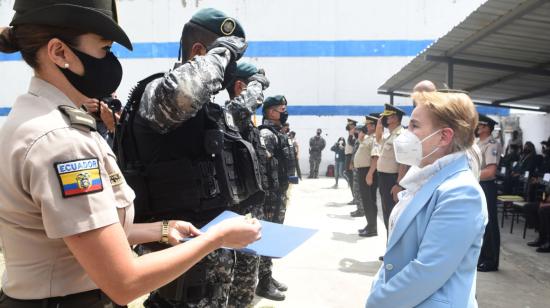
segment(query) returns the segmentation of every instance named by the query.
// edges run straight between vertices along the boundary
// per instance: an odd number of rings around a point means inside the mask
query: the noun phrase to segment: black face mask
[[[118,87],[121,81],[123,72],[122,67],[116,56],[112,52],[108,52],[105,57],[99,59],[79,51],[73,48],[69,47],[80,60],[84,68],[84,75],[82,76],[76,74],[68,69],[59,68],[72,85],[79,91],[86,96],[90,98],[95,98],[99,99],[110,96]]]
[[[479,130],[476,128],[474,132],[476,138],[479,138]]]
[[[385,117],[382,118],[382,123],[383,127],[387,128],[388,126],[387,118]]]
[[[359,137],[359,133],[357,132],[356,133],[355,131],[354,136],[356,139]]]
[[[287,111],[281,112],[280,112],[276,110],[275,111],[279,112],[280,118],[279,120],[281,124],[285,124],[287,121],[289,115]]]

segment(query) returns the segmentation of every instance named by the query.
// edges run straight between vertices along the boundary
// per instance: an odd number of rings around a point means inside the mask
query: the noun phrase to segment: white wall
[[[377,40],[434,40],[443,35],[486,0],[387,0],[381,1],[361,0],[130,0],[120,0],[119,5],[119,18],[121,25],[134,43],[159,42],[178,42],[182,27],[199,8],[215,7],[237,18],[244,25],[249,41],[333,41],[356,40],[362,41]],[[368,57],[267,57],[245,58],[266,70],[272,86],[266,91],[266,95],[284,94],[291,105],[317,106],[322,105],[368,105],[381,106],[388,101],[388,97],[376,94],[377,88],[413,58],[409,56],[372,56]],[[301,164],[305,174],[309,169],[307,158],[307,143],[317,127],[323,128],[328,147],[340,136],[346,136],[344,128],[347,116],[291,116],[289,120],[302,148]],[[22,61],[0,61],[0,107],[10,107],[19,94],[26,92],[31,71]],[[132,86],[139,80],[153,73],[171,69],[174,58],[121,59],[125,76],[118,91],[120,98],[126,97]],[[525,140],[542,139],[548,137],[548,117],[533,117],[523,121]],[[14,0],[0,0],[0,26],[8,25],[13,15],[12,7]],[[323,154],[322,170],[326,170],[326,165],[333,162],[333,153],[327,149]],[[410,104],[410,99],[396,98],[396,104]],[[214,99],[219,103],[225,101],[227,95],[223,93]],[[356,115],[351,117],[361,122],[362,117]],[[0,117],[1,126],[6,117]]]

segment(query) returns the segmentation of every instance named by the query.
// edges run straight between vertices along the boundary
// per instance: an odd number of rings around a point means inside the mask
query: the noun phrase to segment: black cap
[[[347,124],[349,125],[353,125],[355,126],[357,125],[357,121],[356,121],[352,119],[348,118],[347,120]]]
[[[389,104],[385,104],[385,108],[383,112],[379,115],[382,117],[383,116],[388,116],[396,114],[402,116],[406,114],[405,111],[393,105]]]
[[[70,28],[92,33],[99,35],[106,39],[119,43],[128,49],[132,51],[132,45],[126,34],[118,24],[117,9],[115,0],[96,0],[92,1],[70,0],[16,0],[13,8],[16,12],[9,26],[16,26],[26,24],[30,24],[45,25]]]
[[[287,101],[285,97],[282,95],[278,95],[274,96],[268,97],[264,100],[263,105],[263,109],[268,108],[272,106],[285,105],[287,105]]]
[[[478,124],[486,125],[492,127],[493,129],[495,125],[499,123],[497,122],[491,118],[483,114],[478,114]]]
[[[239,22],[235,19],[228,16],[223,12],[213,8],[206,8],[200,10],[193,15],[190,22],[198,25],[220,36],[236,36],[245,39],[245,33],[243,28]]]

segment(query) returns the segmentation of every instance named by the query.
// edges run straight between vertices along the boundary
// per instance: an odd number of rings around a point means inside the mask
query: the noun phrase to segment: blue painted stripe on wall
[[[0,116],[7,116],[9,113],[11,109],[12,108],[6,107],[0,107]]]
[[[363,40],[361,41],[251,41],[245,55],[248,57],[374,57],[415,56],[434,41],[430,40]],[[113,45],[113,50],[116,55],[122,59],[159,58],[176,58],[178,53],[179,42],[146,42],[144,43],[134,43],[134,52],[132,52],[117,44]],[[14,54],[0,54],[0,61],[11,61],[22,60],[19,53]]]
[[[381,105],[368,106],[346,105],[328,105],[324,106],[292,105],[289,108],[289,114],[296,116],[339,116],[337,115],[346,116],[362,116],[376,112],[382,112],[385,106]],[[486,114],[506,116],[510,113],[509,109],[485,106],[476,106],[478,111],[478,112]],[[11,108],[7,107],[0,107],[0,116],[7,116]],[[412,106],[400,106],[409,115],[412,111]],[[256,113],[261,114],[261,109],[258,109]]]

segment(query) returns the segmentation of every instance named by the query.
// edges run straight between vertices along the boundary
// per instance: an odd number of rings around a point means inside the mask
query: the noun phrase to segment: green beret
[[[254,75],[258,73],[258,69],[255,65],[245,62],[239,62],[237,65],[236,69],[235,76],[237,79],[247,79]]]
[[[287,101],[285,97],[282,95],[278,95],[274,96],[268,97],[264,100],[263,105],[264,110],[272,106],[285,105],[287,105]]]
[[[216,9],[212,8],[206,8],[200,10],[192,16],[190,22],[200,26],[220,36],[235,36],[243,38],[246,38],[244,30],[239,22],[235,19],[228,16],[224,13]]]

